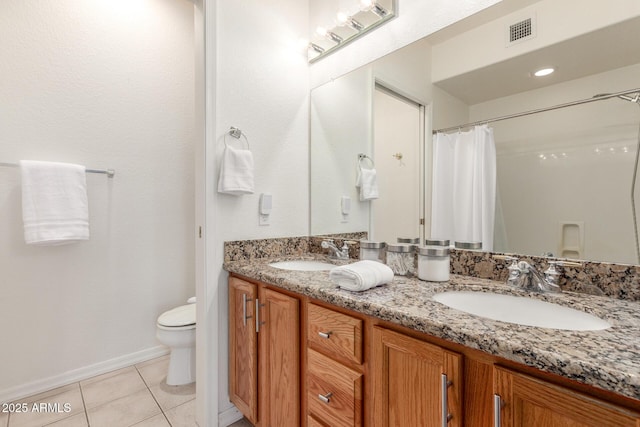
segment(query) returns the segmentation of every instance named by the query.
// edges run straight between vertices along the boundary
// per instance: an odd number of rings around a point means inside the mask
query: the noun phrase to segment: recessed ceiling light
[[[546,76],[551,74],[556,70],[553,68],[544,68],[534,72],[534,76],[539,77]]]

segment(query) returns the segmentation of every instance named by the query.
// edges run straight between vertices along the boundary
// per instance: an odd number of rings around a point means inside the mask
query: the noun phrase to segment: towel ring
[[[361,162],[366,159],[371,163],[371,168],[375,167],[375,164],[371,158],[365,154],[361,153],[359,153],[358,156],[358,162],[360,166],[361,164]]]
[[[234,138],[239,139],[243,136],[247,145],[247,149],[250,149],[250,145],[247,137],[240,129],[233,127],[232,126],[228,132],[224,134],[223,139],[225,146],[228,146],[226,139],[226,136],[229,135],[233,137]]]

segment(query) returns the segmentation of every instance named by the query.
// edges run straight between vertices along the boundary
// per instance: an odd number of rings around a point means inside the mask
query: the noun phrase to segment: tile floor
[[[60,427],[192,427],[197,426],[195,419],[195,383],[183,386],[167,386],[165,380],[169,360],[168,355],[158,358],[39,394],[17,401],[26,404],[28,411],[21,413],[0,413],[0,427],[39,427],[43,426]],[[49,403],[48,410],[44,404],[42,412],[34,411],[34,403]]]

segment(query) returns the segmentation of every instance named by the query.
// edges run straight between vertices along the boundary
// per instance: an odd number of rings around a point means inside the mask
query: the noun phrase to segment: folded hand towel
[[[226,145],[220,169],[220,174],[218,184],[218,192],[233,195],[252,194],[254,191],[254,182],[253,159],[251,151],[243,149],[236,149]]]
[[[22,205],[25,241],[27,244],[46,245],[58,245],[89,239],[88,204],[85,167],[79,165],[60,163],[32,161],[21,161],[22,195]]]
[[[358,170],[358,174],[356,182],[356,186],[360,188],[359,197],[360,195],[360,201],[363,201],[377,199],[379,196],[377,182],[377,173],[375,169],[367,169],[359,166]]]
[[[391,282],[394,276],[393,272],[387,265],[371,260],[365,260],[334,268],[330,270],[330,279],[340,287],[352,291],[362,291]]]

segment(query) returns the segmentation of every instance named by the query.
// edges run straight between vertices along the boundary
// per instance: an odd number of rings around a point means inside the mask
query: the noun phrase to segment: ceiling
[[[640,63],[640,17],[638,17],[562,42],[517,57],[434,83],[448,93],[470,105],[579,78],[630,65]],[[545,66],[553,66],[557,71],[548,76],[540,78],[533,77],[530,73]],[[640,75],[638,84],[640,88]]]

